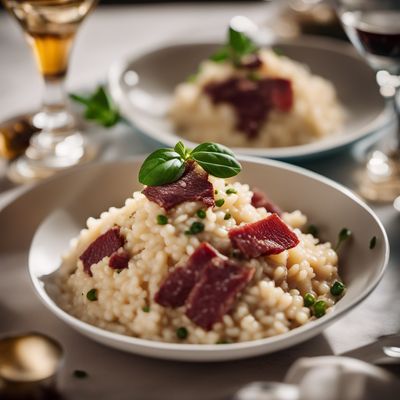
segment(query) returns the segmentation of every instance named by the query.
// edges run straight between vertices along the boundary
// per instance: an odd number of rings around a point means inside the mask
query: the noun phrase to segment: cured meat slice
[[[244,132],[250,139],[257,137],[262,126],[266,120],[270,111],[276,109],[285,112],[290,111],[293,104],[293,93],[291,81],[283,78],[267,78],[259,80],[253,80],[242,77],[234,77],[227,80],[219,82],[211,82],[204,86],[204,92],[210,97],[214,104],[226,103],[231,105],[234,109],[236,114],[236,127],[240,132]]]
[[[287,112],[291,110],[293,103],[293,93],[292,88],[291,81],[283,78],[276,78],[272,79],[264,79],[259,82],[261,94],[262,93],[267,104],[269,104],[271,108],[277,109],[281,111]]]
[[[201,201],[208,207],[214,206],[214,193],[212,184],[208,180],[208,175],[201,167],[196,167],[195,163],[189,162],[185,171],[181,178],[177,181],[172,183],[158,186],[148,186],[143,190],[143,194],[151,201],[156,203],[168,211],[170,209],[186,201]]]
[[[82,261],[85,272],[92,276],[91,267],[92,265],[97,263],[107,256],[110,256],[121,247],[124,245],[125,241],[124,237],[120,233],[120,227],[114,227],[109,230],[100,236],[89,245],[79,258]]]
[[[109,266],[110,268],[119,270],[123,269],[128,268],[128,265],[130,257],[128,253],[124,251],[120,253],[118,252],[114,252],[111,256],[109,262]]]
[[[251,201],[251,203],[254,207],[259,208],[265,208],[268,212],[273,213],[277,213],[275,214],[281,215],[282,213],[281,209],[273,203],[272,203],[264,192],[257,188],[252,188],[253,194]]]
[[[199,326],[206,330],[210,330],[215,323],[221,321],[222,317],[230,310],[235,300],[238,293],[243,290],[254,274],[254,268],[249,268],[238,264],[228,259],[214,258],[208,264],[204,270],[200,279],[196,284],[190,294],[186,302],[186,316]]]
[[[254,258],[263,255],[267,255],[278,254],[285,250],[295,247],[299,242],[297,235],[285,224],[277,214],[271,214],[271,215],[259,221],[234,228],[229,231],[229,237],[233,246],[238,249],[246,256],[250,258]]]
[[[155,301],[162,306],[175,308],[183,305],[185,302],[190,292],[199,278],[202,272],[211,259],[218,256],[220,254],[214,248],[207,243],[202,243],[189,258],[185,266],[177,268],[172,272],[169,275],[163,283],[155,296]]]

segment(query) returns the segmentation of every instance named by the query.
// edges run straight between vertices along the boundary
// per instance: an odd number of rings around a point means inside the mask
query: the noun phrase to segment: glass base
[[[370,201],[377,202],[391,202],[399,196],[400,196],[400,151],[398,150],[387,153],[377,150],[372,153],[372,154],[363,171],[360,172],[358,176],[358,190],[361,196]]]
[[[8,178],[15,183],[21,184],[35,182],[45,179],[64,169],[88,162],[94,158],[97,152],[96,147],[87,143],[84,139],[81,133],[77,131],[65,136],[56,137],[52,134],[47,135],[44,131],[36,135],[31,139],[31,143],[23,156],[19,158],[10,165],[7,174]]]

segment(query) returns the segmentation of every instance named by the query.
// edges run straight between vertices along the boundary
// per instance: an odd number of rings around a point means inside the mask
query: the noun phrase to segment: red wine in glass
[[[400,10],[376,10],[372,11],[347,11],[341,14],[341,20],[348,35],[353,44],[358,50],[367,60],[372,67],[378,70],[385,70],[393,74],[400,74]]]

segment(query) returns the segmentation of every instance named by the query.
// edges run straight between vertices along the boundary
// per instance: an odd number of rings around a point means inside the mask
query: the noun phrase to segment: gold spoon
[[[61,345],[53,339],[43,334],[32,332],[13,336],[3,337],[0,341],[0,398],[9,399],[57,399],[56,388],[56,379],[62,364],[63,358],[63,351]]]

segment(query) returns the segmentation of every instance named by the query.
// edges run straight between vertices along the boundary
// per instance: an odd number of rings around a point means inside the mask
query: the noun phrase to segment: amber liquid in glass
[[[28,40],[34,51],[40,72],[42,73],[45,79],[50,80],[58,79],[66,75],[69,55],[76,31],[82,21],[95,4],[95,0],[3,0],[5,6],[16,18],[28,36]]]

